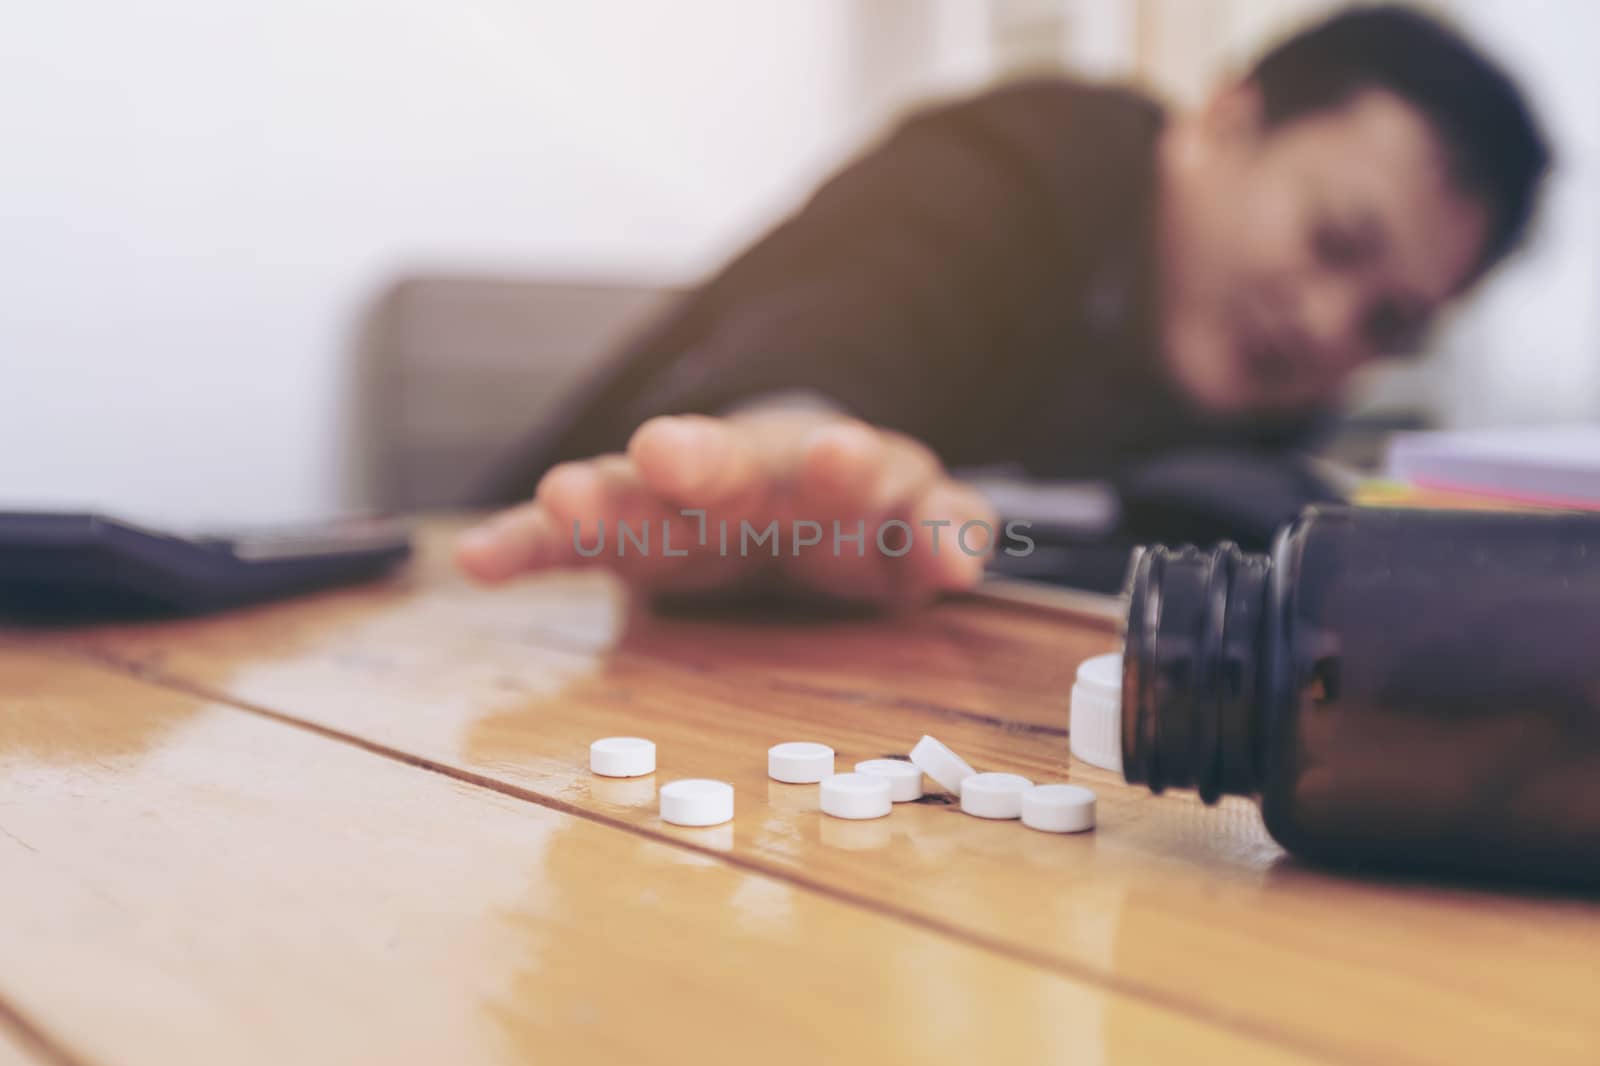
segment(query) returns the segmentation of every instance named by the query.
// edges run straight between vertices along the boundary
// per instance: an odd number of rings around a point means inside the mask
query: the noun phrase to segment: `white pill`
[[[610,737],[594,741],[590,747],[590,768],[593,773],[604,776],[621,778],[642,776],[653,773],[656,767],[656,745],[649,740],[636,737]]]
[[[820,803],[823,812],[835,817],[854,820],[878,818],[888,815],[892,810],[891,785],[889,778],[857,773],[831,775],[821,782]]]
[[[660,813],[663,820],[676,825],[693,827],[718,825],[731,820],[734,815],[734,791],[731,785],[724,782],[706,779],[682,779],[664,785],[660,791]]]
[[[1083,831],[1094,828],[1096,821],[1096,794],[1088,788],[1067,784],[1048,784],[1038,786],[1024,793],[1021,800],[1021,819],[1024,825],[1046,832],[1067,833]]]
[[[817,783],[834,773],[835,751],[825,744],[806,742],[786,742],[774,746],[768,750],[768,771],[771,778],[781,782],[803,784]]]
[[[1020,817],[1023,795],[1033,788],[1032,782],[1019,775],[1007,773],[980,773],[967,778],[963,784],[961,795],[961,808],[966,813],[989,819],[1010,819]]]
[[[860,774],[883,777],[889,781],[891,786],[891,798],[893,802],[908,802],[920,799],[923,794],[923,771],[911,763],[898,759],[873,759],[859,762],[855,765],[855,771]]]
[[[960,796],[964,780],[974,775],[976,771],[959,756],[946,746],[931,736],[924,735],[910,753],[910,761],[952,794]]]

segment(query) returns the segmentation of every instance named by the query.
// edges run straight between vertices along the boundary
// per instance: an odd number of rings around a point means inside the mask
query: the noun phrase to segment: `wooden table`
[[[959,601],[904,619],[810,622],[653,616],[598,575],[558,575],[491,592],[452,576],[436,529],[417,564],[395,582],[201,620],[0,634],[0,1063],[130,1063],[807,1062],[1101,1062],[1600,1063],[1600,908],[1591,900],[1334,877],[1286,859],[1242,800],[1207,808],[1187,796],[1152,797],[1068,758],[1065,707],[1076,664],[1116,644],[1113,631],[1022,608]],[[938,800],[899,806],[888,819],[852,824],[819,815],[815,788],[768,781],[765,748],[791,738],[831,742],[842,764],[908,749],[923,732],[939,736],[982,767],[1092,785],[1102,799],[1099,831],[1064,838],[973,818]],[[709,830],[669,828],[655,814],[657,784],[686,775],[725,778],[737,787],[737,820]],[[617,733],[655,738],[661,765],[653,778],[605,781],[586,772],[588,742]]]

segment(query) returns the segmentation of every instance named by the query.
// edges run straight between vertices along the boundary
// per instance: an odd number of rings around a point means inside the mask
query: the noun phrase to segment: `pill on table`
[[[923,794],[923,771],[910,762],[898,759],[872,759],[856,763],[855,770],[858,774],[883,777],[889,781],[891,786],[891,801],[896,802],[908,802],[920,799]]]
[[[635,737],[610,737],[594,741],[590,747],[590,768],[593,773],[609,777],[635,777],[654,773],[656,766],[656,746],[651,740]]]
[[[945,745],[933,737],[924,735],[910,753],[910,761],[949,792],[957,796],[961,794],[963,781],[977,773],[972,767]]]
[[[660,817],[671,824],[693,827],[718,825],[731,820],[734,815],[734,789],[725,782],[707,779],[684,779],[671,782],[660,789]]]
[[[1046,832],[1067,833],[1085,831],[1096,825],[1096,795],[1091,789],[1069,784],[1047,784],[1038,786],[1024,793],[1021,799],[1021,819],[1024,825]]]
[[[803,784],[818,783],[833,773],[835,753],[832,748],[823,744],[810,742],[786,742],[774,746],[768,750],[768,773],[771,778],[781,782]]]
[[[1032,782],[1019,775],[1007,773],[978,773],[964,780],[961,795],[961,808],[966,813],[989,819],[1011,819],[1021,817],[1022,796],[1033,788]]]
[[[1121,730],[1121,700],[1123,657],[1118,653],[1109,653],[1088,659],[1079,666],[1071,696],[1070,725],[1070,750],[1075,757],[1097,767],[1120,773],[1122,769]]]
[[[823,812],[834,817],[848,819],[872,819],[888,815],[892,810],[891,785],[889,778],[858,773],[830,775],[821,782],[820,803]]]

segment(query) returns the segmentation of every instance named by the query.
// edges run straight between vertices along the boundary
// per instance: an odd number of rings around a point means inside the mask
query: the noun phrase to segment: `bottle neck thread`
[[[1271,565],[1268,555],[1245,554],[1228,542],[1207,553],[1192,547],[1142,549],[1135,558],[1130,583],[1122,704],[1123,773],[1129,782],[1146,784],[1154,793],[1169,788],[1195,788],[1207,804],[1226,794],[1252,795],[1259,789],[1258,756],[1267,646],[1267,591]]]

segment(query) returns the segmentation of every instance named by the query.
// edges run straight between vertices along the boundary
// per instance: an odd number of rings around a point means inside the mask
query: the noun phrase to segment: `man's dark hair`
[[[1268,128],[1340,105],[1361,90],[1372,88],[1390,91],[1419,110],[1441,138],[1454,181],[1464,192],[1481,198],[1490,210],[1490,230],[1473,276],[1479,276],[1501,260],[1520,241],[1533,213],[1539,184],[1550,163],[1550,150],[1521,91],[1503,70],[1453,29],[1418,11],[1399,6],[1381,5],[1349,9],[1285,40],[1261,57],[1247,78],[1262,92],[1264,125]]]

